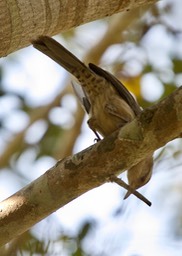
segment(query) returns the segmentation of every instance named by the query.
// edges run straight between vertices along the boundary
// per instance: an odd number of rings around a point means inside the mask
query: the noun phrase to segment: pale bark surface
[[[139,117],[103,140],[81,152],[72,156],[66,158],[57,162],[57,164],[36,180],[0,204],[0,245],[4,244],[27,230],[33,225],[53,212],[62,206],[68,203],[89,190],[109,181],[110,176],[118,173],[118,169],[121,172],[136,164],[153,152],[175,138],[180,137],[182,129],[182,86],[160,103],[144,110]]]
[[[148,0],[150,1],[142,0],[135,1],[129,0],[114,0],[110,1],[106,0],[101,1],[99,0],[92,0],[82,1],[70,0],[66,1],[62,0],[47,1],[25,0],[17,0],[13,1],[5,0],[0,0],[0,22],[1,26],[0,33],[0,57],[8,55],[8,54],[24,47],[30,45],[30,41],[40,35],[47,35],[51,36],[88,22],[108,16],[110,16],[115,13],[132,9],[144,5],[153,3],[157,0]]]

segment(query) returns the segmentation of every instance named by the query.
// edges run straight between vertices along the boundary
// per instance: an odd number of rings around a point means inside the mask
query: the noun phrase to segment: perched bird
[[[96,135],[98,140],[100,139],[99,134],[104,137],[107,136],[131,121],[141,113],[141,108],[134,98],[122,83],[118,79],[108,72],[91,63],[87,66],[75,56],[52,38],[45,36],[41,36],[37,39],[32,41],[33,46],[56,62],[64,68],[71,74],[76,77],[82,88],[82,93],[81,100],[84,107],[89,116],[88,123],[89,127]],[[149,181],[151,176],[153,163],[152,155],[151,155],[128,170],[128,177],[129,185],[134,189],[141,187]],[[128,191],[125,198],[129,196],[130,192]]]

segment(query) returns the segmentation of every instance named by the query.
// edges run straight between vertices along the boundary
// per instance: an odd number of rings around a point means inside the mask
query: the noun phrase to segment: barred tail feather
[[[45,36],[41,36],[37,39],[32,41],[33,46],[40,51],[49,57],[60,65],[69,72],[75,75],[75,71],[81,68],[83,71],[83,69],[87,69],[89,71],[88,67],[83,63],[70,52],[56,41],[53,39],[49,37]]]

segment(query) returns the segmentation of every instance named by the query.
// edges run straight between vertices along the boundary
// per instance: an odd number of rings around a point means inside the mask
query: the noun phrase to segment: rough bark
[[[136,1],[130,0],[111,0],[113,1],[105,0],[86,0],[82,1],[76,0],[70,0],[66,1],[62,0],[47,1],[25,0],[16,0],[12,1],[8,0],[0,0],[0,22],[1,26],[0,33],[0,57],[5,56],[10,53],[29,45],[31,39],[35,38],[40,35],[47,35],[51,36],[61,32],[88,22],[108,16],[123,11],[128,11],[137,7],[147,4],[155,3],[158,0],[140,0]]]
[[[151,107],[144,110],[139,117],[119,130],[107,137],[103,140],[86,149],[81,152],[58,161],[56,165],[50,169],[43,175],[21,190],[4,201],[0,205],[0,245],[4,244],[27,230],[33,225],[50,214],[89,190],[109,181],[110,176],[118,173],[118,169],[122,172],[146,157],[146,156],[175,138],[180,136],[182,129],[182,87],[181,87],[159,103]]]

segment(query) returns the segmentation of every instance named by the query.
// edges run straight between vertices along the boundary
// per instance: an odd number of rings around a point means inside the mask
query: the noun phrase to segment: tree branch
[[[51,36],[79,25],[117,13],[123,11],[127,11],[143,5],[155,3],[158,0],[143,0],[137,1],[127,0],[112,0],[112,4],[109,0],[94,0],[80,1],[72,0],[66,1],[62,0],[50,1],[40,1],[28,0],[22,1],[18,0],[14,1],[0,0],[0,8],[1,12],[0,17],[1,30],[0,31],[0,56],[5,56],[10,53],[29,45],[31,39],[36,37],[42,34]]]
[[[21,190],[2,202],[0,205],[0,245],[6,243],[27,230],[33,225],[61,207],[73,200],[84,193],[109,181],[111,176],[120,173],[139,162],[157,149],[163,146],[168,142],[179,136],[182,131],[182,87],[180,87],[168,97],[157,104],[144,110],[138,118],[129,123],[119,130],[92,146],[74,155],[58,161],[56,165],[50,169],[44,174]]]

